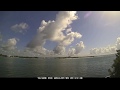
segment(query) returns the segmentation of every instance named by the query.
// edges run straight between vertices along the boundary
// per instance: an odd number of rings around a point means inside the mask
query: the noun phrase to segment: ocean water
[[[112,66],[113,62],[114,59],[116,58],[115,55],[109,55],[111,56],[97,57],[93,57],[87,58],[89,57],[79,58],[68,58],[64,59],[50,58],[42,59],[44,58],[16,58],[4,57],[0,57],[0,77],[34,77],[104,77],[109,75],[108,70]]]

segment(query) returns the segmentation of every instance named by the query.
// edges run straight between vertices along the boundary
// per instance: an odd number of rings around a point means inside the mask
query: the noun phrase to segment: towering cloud
[[[78,12],[74,11],[60,11],[56,16],[55,22],[53,19],[53,21],[49,20],[47,23],[45,20],[42,21],[40,26],[37,32],[37,34],[27,45],[28,48],[36,48],[37,46],[37,50],[40,50],[36,52],[43,51],[39,48],[43,47],[47,39],[48,40],[53,41],[58,43],[58,45],[53,49],[55,50],[53,50],[55,54],[61,54],[65,52],[65,47],[70,44],[74,41],[74,38],[80,38],[83,36],[79,33],[77,32],[73,32],[71,29],[73,28],[67,29],[73,21],[73,20],[77,20],[78,18],[79,17],[75,14]],[[66,35],[62,32],[66,30]]]
[[[63,33],[63,32],[72,22],[72,21],[77,19],[79,17],[76,15],[76,11],[63,11],[59,12],[56,16],[56,20],[50,21],[50,19],[47,23],[44,19],[41,23],[41,25],[38,30],[37,34],[34,38],[27,46],[28,47],[35,47],[40,45],[44,45],[45,41],[48,40],[54,41],[58,42],[61,41],[66,37]]]
[[[28,28],[28,24],[26,23],[19,23],[21,24],[16,24],[11,27],[12,30],[16,32],[23,33],[25,30],[26,32]]]

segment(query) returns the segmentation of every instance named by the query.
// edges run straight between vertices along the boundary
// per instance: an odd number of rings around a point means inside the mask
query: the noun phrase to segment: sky
[[[0,11],[0,53],[9,55],[30,56],[77,56],[98,55],[102,55],[116,53],[116,49],[120,49],[120,12],[118,11]]]

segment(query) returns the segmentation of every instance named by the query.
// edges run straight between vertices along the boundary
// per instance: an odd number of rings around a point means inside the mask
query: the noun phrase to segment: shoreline
[[[24,58],[60,58],[58,59],[65,58],[88,58],[86,57],[90,58],[103,56],[107,56],[108,55],[104,55],[94,56],[83,56],[77,57],[79,56],[75,57],[69,57],[71,56],[66,57],[68,56],[64,57],[33,57],[21,56],[16,56],[6,55],[0,54],[1,57],[9,57],[13,58],[11,57]],[[113,54],[108,54],[111,55],[115,55]]]

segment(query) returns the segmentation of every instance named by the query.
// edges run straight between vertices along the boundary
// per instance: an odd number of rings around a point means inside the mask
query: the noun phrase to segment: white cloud
[[[68,54],[70,56],[74,55],[73,56],[76,54],[75,53],[75,48],[71,47],[70,49],[69,47]]]
[[[109,45],[106,47],[97,48],[93,48],[90,50],[90,54],[96,55],[107,54],[112,54],[117,52],[115,51],[120,49],[120,37],[118,37],[116,42],[115,45],[111,46]]]
[[[64,39],[60,41],[60,44],[66,46],[71,44],[74,40],[74,38],[81,38],[83,36],[79,33],[75,32],[71,32],[69,33],[68,33]]]
[[[72,33],[72,28],[68,28],[67,30],[66,28],[66,34],[70,33],[71,31]]]
[[[82,42],[84,41],[80,41],[80,43],[77,43],[75,49],[75,54],[79,54],[85,47],[84,43]]]
[[[98,53],[98,49],[97,48],[93,48],[90,50],[90,54],[94,54],[93,55]],[[101,50],[101,49],[100,48],[100,50]]]
[[[97,55],[107,54],[111,54],[116,52],[116,47],[114,46],[108,46],[106,47],[98,48],[94,48],[90,50],[90,54]]]
[[[22,33],[26,31],[27,31],[28,27],[29,27],[27,23],[19,23],[21,24],[16,24],[11,27],[12,30],[16,32]]]
[[[116,47],[119,51],[120,47],[120,37],[118,37],[116,43]]]
[[[72,56],[76,55],[80,54],[80,53],[85,47],[84,43],[82,42],[84,41],[80,41],[80,43],[77,43],[75,47],[73,47],[69,48],[68,53],[68,55],[71,55],[69,56],[74,55]]]
[[[34,48],[25,48],[24,51],[20,51],[21,56],[25,56],[32,57],[33,56],[34,57],[38,57],[49,56],[47,57],[54,55],[54,52],[46,49],[41,46],[38,46]]]
[[[38,53],[44,55],[45,55],[47,50],[44,48],[40,46],[36,46],[38,47],[33,48],[33,52]]]
[[[13,38],[9,39],[8,40],[3,46],[2,44],[2,47],[5,51],[6,50],[14,50],[16,48],[17,40],[19,39]]]
[[[74,41],[74,38],[81,38],[82,36],[81,34],[77,32],[73,32],[72,29],[72,28],[67,29],[73,21],[73,20],[77,20],[78,18],[77,14],[76,16],[77,12],[75,11],[61,11],[56,15],[56,19],[52,21],[50,19],[47,23],[44,19],[41,23],[40,27],[38,29],[37,34],[27,45],[28,48],[33,48],[33,49],[37,47],[42,47],[43,49],[45,42],[46,44],[46,40],[48,40],[53,41],[58,43],[58,44],[54,49],[53,51],[49,51],[48,49],[48,51],[53,53],[54,51],[54,54],[62,54],[65,50],[65,46],[69,45],[70,44]],[[66,35],[64,35],[63,31],[65,31],[66,29]],[[41,51],[45,52],[43,50],[39,49],[39,53]]]
[[[37,34],[34,38],[27,46],[29,47],[33,47],[44,45],[45,41],[48,40],[59,42],[63,40],[66,36],[63,34],[63,31],[67,29],[66,28],[72,23],[72,21],[77,19],[79,17],[75,14],[78,12],[74,11],[63,11],[59,12],[56,16],[55,22],[54,20],[52,21],[49,20],[47,23],[44,19],[41,23],[41,25],[38,30]]]
[[[4,43],[0,49],[3,54],[15,55],[24,56],[39,56],[57,56],[61,55],[64,56],[68,54],[67,52],[66,54],[66,46],[71,44],[74,40],[76,38],[81,38],[82,36],[81,34],[77,32],[73,32],[72,29],[71,27],[70,29],[70,25],[73,21],[78,19],[77,12],[75,11],[61,11],[56,15],[56,19],[52,21],[50,19],[47,23],[45,20],[42,21],[40,26],[37,31],[37,35],[28,43],[26,49],[24,51],[15,49],[17,48],[16,45],[19,40],[20,39],[14,38],[8,39],[8,40],[5,44]],[[14,25],[10,28],[14,31],[22,33],[28,29],[28,25],[25,23],[22,23]],[[58,45],[52,50],[48,50],[45,48],[44,47],[45,42],[46,44],[46,40],[48,40],[53,41],[58,43]],[[82,43],[77,44],[75,48],[71,49],[71,55],[73,52],[73,54],[77,53],[76,54],[80,53],[80,51],[84,48],[83,45],[85,45],[81,42]],[[66,34],[63,33],[65,30]],[[79,50],[76,50],[77,49]]]
[[[48,50],[41,46],[38,46],[34,48],[30,48],[28,49],[35,53],[42,55],[49,55],[53,53],[53,52]]]

